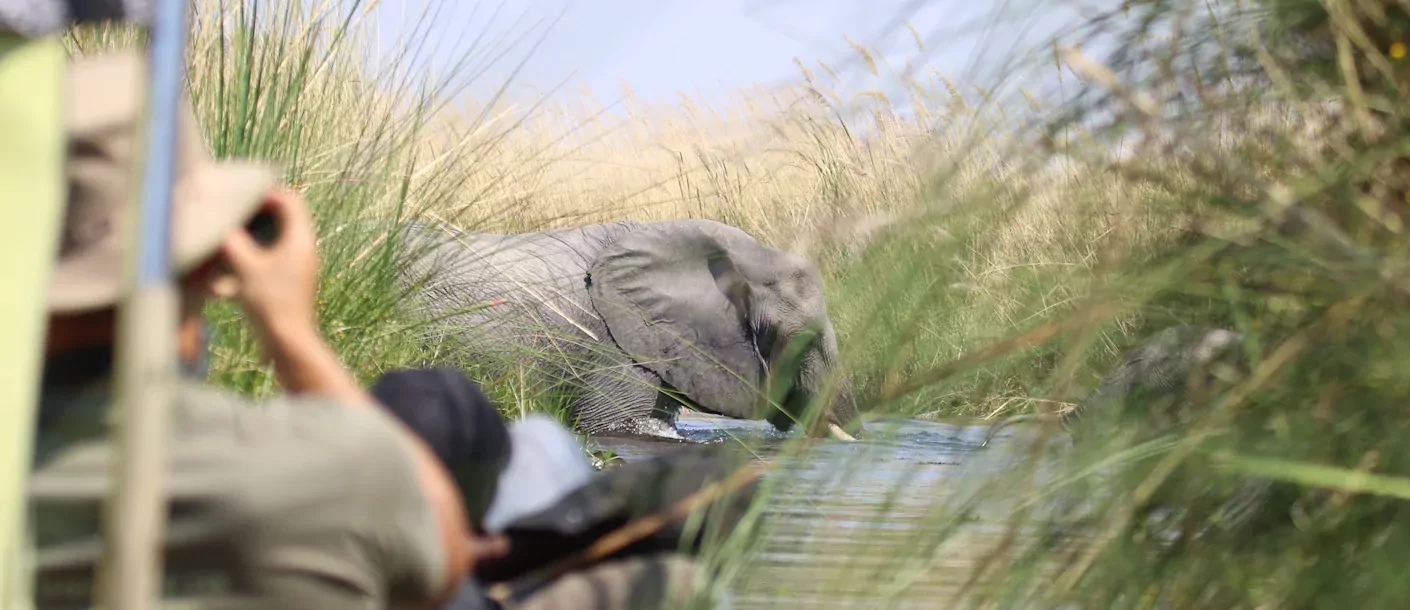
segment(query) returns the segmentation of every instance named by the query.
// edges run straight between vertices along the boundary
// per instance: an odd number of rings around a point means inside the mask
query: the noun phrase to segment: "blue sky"
[[[476,65],[487,68],[468,93],[481,96],[505,81],[520,60],[528,59],[514,80],[516,95],[535,95],[561,85],[570,89],[587,86],[610,102],[620,94],[619,83],[628,82],[638,96],[652,100],[669,100],[679,92],[705,96],[751,84],[796,78],[795,56],[809,62],[820,60],[864,78],[845,37],[882,50],[897,69],[916,53],[913,35],[902,24],[909,21],[927,41],[924,62],[962,84],[990,86],[1000,77],[1034,89],[1056,78],[1051,62],[1038,62],[1038,76],[1026,75],[1002,62],[1016,59],[1024,50],[1045,49],[1050,36],[1072,29],[1079,5],[1071,0],[509,0],[482,1],[386,0],[379,7],[378,26],[385,41],[407,31],[431,4],[439,11],[425,37],[435,47],[434,60],[443,66],[464,55],[478,35],[483,42],[469,54]],[[1089,0],[1085,6],[1113,4],[1110,0]]]

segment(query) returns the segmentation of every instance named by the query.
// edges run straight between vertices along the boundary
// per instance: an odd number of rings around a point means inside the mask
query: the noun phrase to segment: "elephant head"
[[[840,367],[836,337],[827,314],[821,279],[816,267],[801,257],[765,246],[739,229],[704,219],[638,224],[606,246],[589,268],[588,292],[616,344],[700,409],[737,418],[764,417],[783,431],[802,421],[810,435],[850,438],[849,429],[858,429],[857,411],[849,382]]]

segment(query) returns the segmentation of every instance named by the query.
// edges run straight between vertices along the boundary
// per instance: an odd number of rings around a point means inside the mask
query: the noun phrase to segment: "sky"
[[[755,84],[795,80],[799,73],[795,57],[811,63],[821,59],[860,83],[867,79],[847,38],[878,50],[899,70],[911,57],[963,84],[990,87],[1000,78],[1033,89],[1057,79],[1050,58],[1034,77],[1004,63],[1034,49],[1050,55],[1049,38],[1072,29],[1081,8],[1113,3],[1109,0],[1089,0],[1081,6],[1073,0],[452,0],[384,0],[377,9],[377,26],[385,48],[404,43],[409,33],[433,47],[432,63],[444,67],[466,57],[479,75],[468,94],[484,96],[510,79],[514,96],[562,95],[587,87],[609,102],[619,96],[625,82],[639,99],[669,101],[680,92],[700,98]],[[926,51],[918,55],[914,36],[904,25],[909,22],[925,40]],[[423,29],[415,26],[433,4],[438,11]]]

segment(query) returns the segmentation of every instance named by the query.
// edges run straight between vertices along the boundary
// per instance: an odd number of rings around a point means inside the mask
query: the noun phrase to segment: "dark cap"
[[[510,444],[507,428],[498,410],[484,393],[457,368],[434,368],[394,371],[383,375],[371,389],[372,394],[396,417],[422,438],[452,474],[464,498],[470,523],[478,530],[497,489],[498,478],[510,455]]]

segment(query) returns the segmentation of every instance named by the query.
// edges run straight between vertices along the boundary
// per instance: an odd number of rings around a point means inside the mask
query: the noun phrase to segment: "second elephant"
[[[735,418],[766,419],[783,432],[790,429],[817,397],[824,406],[807,428],[809,435],[848,438],[860,427],[850,382],[840,368],[837,340],[827,313],[820,274],[805,258],[766,246],[737,228],[705,219],[658,222],[617,222],[526,234],[473,234],[421,223],[410,224],[400,241],[414,257],[404,276],[417,282],[428,313],[443,318],[436,328],[482,350],[516,350],[540,372],[560,377],[571,390],[570,414],[580,432],[677,437],[674,421],[680,405]],[[493,305],[470,311],[477,303]]]

